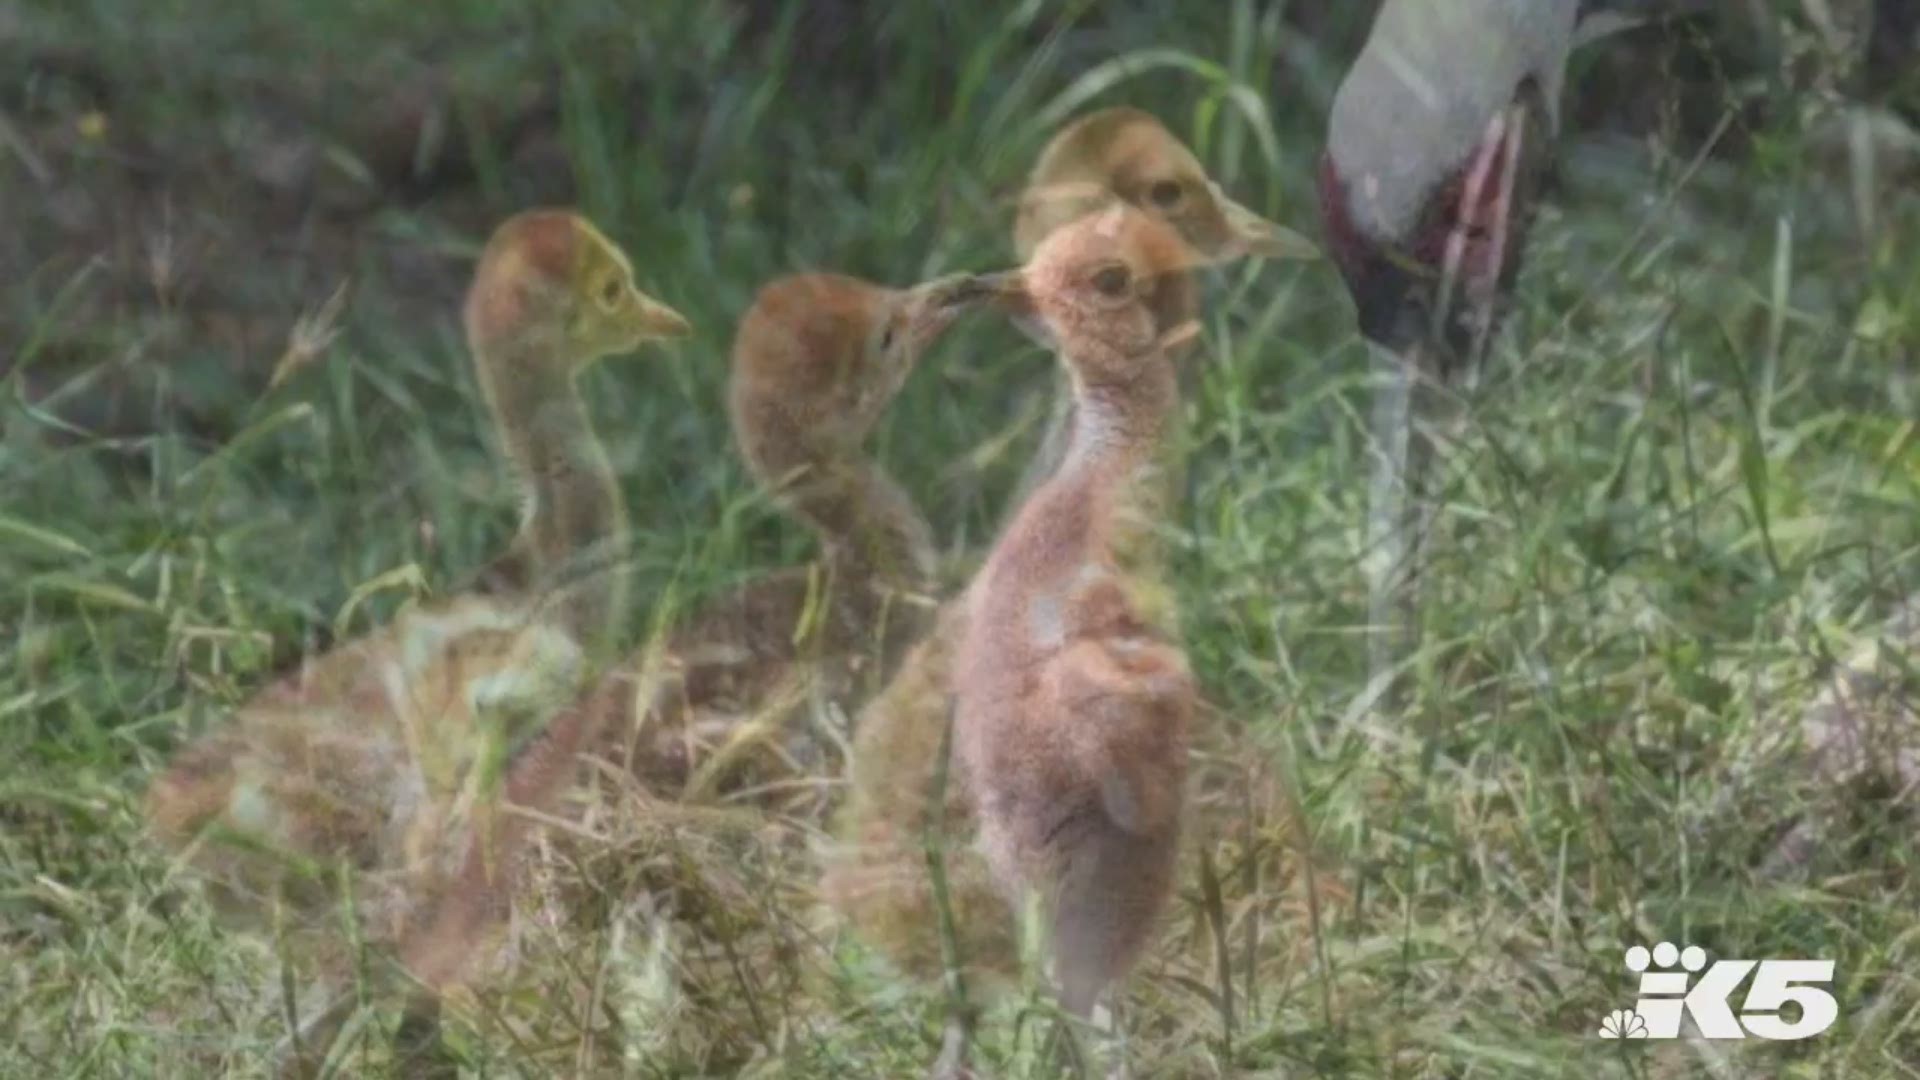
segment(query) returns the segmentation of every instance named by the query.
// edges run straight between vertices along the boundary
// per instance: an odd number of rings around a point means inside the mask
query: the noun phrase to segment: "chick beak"
[[[1171,356],[1178,356],[1184,353],[1188,347],[1199,339],[1203,331],[1200,323],[1194,319],[1186,319],[1163,334],[1157,341],[1155,347]]]
[[[1020,331],[1038,344],[1050,349],[1054,347],[1054,343],[1039,315],[1023,273],[1019,268],[993,273],[973,276],[974,287],[998,310],[1009,317]]]
[[[1215,186],[1213,191],[1225,223],[1228,240],[1225,248],[1217,256],[1223,260],[1246,256],[1264,258],[1313,261],[1322,258],[1320,250],[1312,241],[1296,231],[1271,221],[1228,198]]]
[[[992,295],[992,288],[984,283],[980,275],[968,274],[955,274],[927,282],[910,290],[914,298],[914,306],[929,315],[940,315],[951,318],[989,299]]]
[[[902,310],[905,317],[904,330],[915,347],[912,352],[916,353],[932,343],[963,313],[989,298],[989,292],[979,284],[975,275],[956,274],[923,283],[907,290]]]
[[[1013,316],[1025,316],[1034,314],[1034,306],[1022,270],[1017,268],[993,273],[970,275],[968,288],[978,299],[990,301],[998,309]]]
[[[634,325],[644,338],[659,339],[674,339],[686,337],[692,333],[692,325],[679,312],[642,292],[634,290]]]

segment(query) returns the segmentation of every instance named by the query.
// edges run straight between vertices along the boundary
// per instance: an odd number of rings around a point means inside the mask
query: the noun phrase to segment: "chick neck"
[[[832,438],[810,437],[797,430],[775,431],[742,431],[742,440],[757,479],[819,538],[828,566],[846,581],[869,581],[882,586],[917,591],[931,589],[936,571],[931,528],[911,498],[879,464],[866,457],[855,434],[834,432]],[[756,414],[762,418],[782,415],[774,411]]]
[[[1125,361],[1112,350],[1096,343],[1075,343],[1062,355],[1073,380],[1074,413],[1062,463],[1020,510],[993,558],[1027,584],[1014,591],[1036,596],[1046,591],[1035,583],[1069,581],[1091,563],[1130,564],[1135,538],[1151,530],[1158,448],[1178,401],[1178,383],[1172,362],[1158,346],[1153,356]],[[1125,377],[1099,374],[1129,368]]]
[[[1164,347],[1156,345],[1148,358],[1128,358],[1103,343],[1081,342],[1063,349],[1062,358],[1072,381],[1072,414],[1067,443],[1054,483],[1109,485],[1126,481],[1154,453],[1179,402],[1178,378]],[[1127,368],[1126,375],[1106,374]]]
[[[879,583],[922,591],[931,587],[935,571],[931,529],[910,497],[890,475],[876,463],[863,457],[830,463],[831,482],[813,486],[802,513],[814,526],[829,560],[842,571],[871,576]]]
[[[529,591],[542,606],[557,609],[561,621],[592,654],[612,648],[625,599],[627,538],[624,508],[615,476],[568,369],[553,362],[569,350],[557,327],[531,327],[518,333],[474,345],[481,388],[512,471],[523,491],[523,516],[514,545],[530,562]]]
[[[1071,443],[1077,407],[1072,371],[1063,363],[1058,366],[1053,405],[1039,449],[1021,475],[1011,504],[1016,512],[1026,499],[1059,470]],[[1157,281],[1149,300],[1158,330],[1166,332],[1198,315],[1198,279],[1191,273],[1163,274]]]

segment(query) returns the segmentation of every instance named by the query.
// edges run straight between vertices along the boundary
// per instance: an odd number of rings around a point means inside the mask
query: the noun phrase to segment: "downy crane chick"
[[[778,721],[779,705],[807,679],[849,710],[879,687],[931,621],[936,571],[932,531],[912,499],[867,452],[864,445],[921,357],[981,294],[969,278],[955,275],[901,290],[830,272],[787,276],[765,285],[739,324],[733,351],[729,412],[738,449],[757,483],[819,538],[819,563],[776,572],[722,596],[673,632],[666,648],[672,676],[641,705],[631,691],[605,695],[605,706],[617,711],[606,754],[654,784],[684,784],[713,745],[738,735],[743,718]],[[633,681],[644,664],[638,658],[611,681]]]
[[[973,915],[999,905],[984,868],[961,841],[972,833],[971,808],[959,783],[950,783],[937,807],[929,799],[934,778],[947,766],[940,754],[952,710],[951,664],[968,621],[964,604],[953,600],[943,605],[931,637],[908,654],[895,678],[857,717],[848,797],[835,828],[837,843],[821,887],[830,904],[868,941],[904,970],[925,977],[939,972],[940,945],[923,844],[932,813],[942,813],[954,842],[946,852],[949,893],[962,959],[973,972],[1005,975],[1014,965],[1012,942],[1003,920]],[[1054,231],[1103,208],[1124,204],[1167,225],[1209,263],[1246,257],[1313,258],[1318,252],[1300,234],[1260,217],[1223,194],[1192,153],[1150,113],[1120,106],[1091,112],[1064,126],[1041,152],[1020,198],[1012,243],[1024,260]],[[1162,332],[1187,323],[1199,314],[1199,285],[1190,269],[1165,268],[1143,284],[1149,308]],[[1063,376],[1050,425],[1017,490],[1016,504],[1056,469],[1069,440],[1074,399]],[[1143,481],[1134,492],[1142,518],[1172,507],[1174,485],[1163,450],[1159,481]],[[1126,540],[1123,562],[1148,564],[1156,560],[1151,529],[1137,529]]]
[[[1018,903],[1032,890],[1042,904],[1063,1006],[1084,1018],[1108,985],[1125,974],[1142,952],[1171,891],[1183,793],[1189,724],[1197,694],[1183,652],[1145,617],[1135,597],[1143,584],[1122,567],[1115,544],[1136,524],[1134,486],[1154,482],[1152,464],[1177,408],[1178,388],[1172,355],[1197,329],[1191,322],[1163,330],[1149,302],[1156,279],[1194,266],[1195,253],[1167,224],[1118,205],[1054,232],[1007,282],[1007,291],[1054,344],[1072,379],[1076,416],[1062,465],[1022,506],[967,592],[968,623],[955,660],[954,753],[979,818],[981,845],[1003,890]]]
[[[458,982],[485,951],[470,938],[434,949],[450,919],[480,926],[503,899],[524,825],[499,809],[503,801],[539,806],[571,779],[571,751],[591,740],[590,718],[564,708],[609,656],[625,603],[625,508],[574,381],[596,360],[689,332],[682,316],[638,290],[628,258],[585,219],[564,210],[518,214],[499,227],[482,254],[463,314],[473,362],[502,449],[525,493],[525,514],[514,545],[527,563],[527,588],[509,595],[469,595],[406,609],[388,625],[303,664],[241,705],[221,728],[184,748],[148,788],[145,810],[154,834],[210,879],[216,898],[234,915],[268,921],[276,908],[291,913],[284,940],[316,958],[325,975],[340,976],[352,945],[334,912],[350,900],[361,940],[399,955],[409,974],[432,991]]]

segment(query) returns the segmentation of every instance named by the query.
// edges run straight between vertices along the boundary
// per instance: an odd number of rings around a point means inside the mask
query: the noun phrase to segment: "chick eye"
[[[879,343],[879,348],[883,353],[891,350],[896,337],[895,326],[890,322],[883,327]]]
[[[616,306],[623,293],[622,283],[618,277],[608,277],[598,290],[598,299],[603,307],[610,310]]]
[[[1123,265],[1115,263],[1101,268],[1093,274],[1090,280],[1097,291],[1110,298],[1119,298],[1127,295],[1132,283],[1132,277],[1128,269]]]
[[[1173,210],[1183,201],[1185,193],[1184,187],[1177,181],[1168,179],[1158,181],[1152,184],[1147,193],[1149,201],[1157,208],[1163,210]]]

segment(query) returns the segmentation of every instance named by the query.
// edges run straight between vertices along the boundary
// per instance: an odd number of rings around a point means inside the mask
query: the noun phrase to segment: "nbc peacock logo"
[[[1604,1039],[1645,1039],[1649,1037],[1649,1031],[1643,1018],[1637,1013],[1629,1009],[1616,1009],[1607,1015],[1600,1025],[1599,1036]]]

